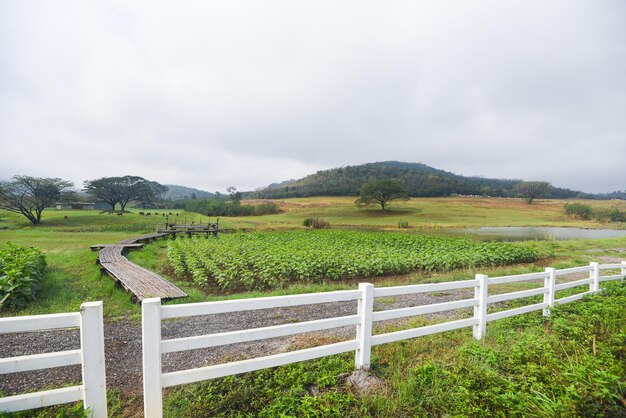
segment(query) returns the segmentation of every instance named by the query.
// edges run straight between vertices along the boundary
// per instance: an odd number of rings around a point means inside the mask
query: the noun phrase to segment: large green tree
[[[535,199],[545,193],[551,188],[550,183],[546,182],[538,181],[530,181],[526,182],[520,182],[515,186],[515,190],[528,204],[532,204]]]
[[[85,190],[91,195],[103,200],[111,205],[113,211],[119,202],[121,211],[125,211],[126,205],[131,201],[136,200],[148,202],[167,191],[167,187],[162,185],[157,182],[147,180],[141,177],[128,175],[120,177],[105,177],[94,180],[89,180],[85,182]]]
[[[59,178],[43,178],[20,175],[16,175],[8,182],[0,184],[0,209],[4,209],[8,211],[21,214],[26,217],[29,221],[35,225],[40,224],[42,213],[45,208],[53,206],[61,199],[63,194],[67,192],[73,185],[73,183]]]
[[[360,197],[354,202],[359,206],[376,204],[380,205],[383,211],[395,200],[410,200],[404,186],[399,180],[381,180],[380,181],[370,182],[363,185],[360,191]]]

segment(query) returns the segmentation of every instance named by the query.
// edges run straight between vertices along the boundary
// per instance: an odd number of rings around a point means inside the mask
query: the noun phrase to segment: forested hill
[[[516,195],[513,188],[522,180],[489,179],[478,177],[465,177],[441,170],[419,163],[409,163],[393,161],[387,161],[337,168],[318,172],[300,179],[274,184],[251,193],[251,197],[270,198],[303,197],[328,195],[333,196],[358,195],[361,187],[364,183],[384,179],[396,179],[402,181],[411,197],[424,197],[447,196],[456,194],[463,195],[478,195],[507,197]],[[580,196],[581,192],[558,188],[552,188],[542,197],[563,198]]]
[[[168,189],[166,193],[162,197],[163,199],[170,200],[176,200],[198,198],[198,199],[205,198],[211,198],[214,194],[206,191],[184,186],[176,185],[165,185]]]

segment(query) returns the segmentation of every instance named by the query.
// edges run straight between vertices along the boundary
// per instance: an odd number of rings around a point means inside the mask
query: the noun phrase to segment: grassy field
[[[139,317],[139,306],[131,303],[128,294],[115,286],[110,277],[101,277],[96,263],[97,253],[90,251],[89,246],[100,243],[114,243],[122,239],[152,232],[164,222],[163,212],[179,213],[178,222],[214,222],[216,219],[176,210],[153,210],[151,216],[141,216],[131,212],[122,216],[102,214],[97,211],[68,211],[45,210],[42,225],[32,226],[22,216],[0,211],[0,243],[8,241],[21,245],[39,247],[47,256],[49,268],[36,302],[18,311],[3,311],[0,315],[31,314],[76,311],[83,301],[101,300],[105,302],[105,315],[109,318]],[[262,230],[302,228],[302,220],[307,217],[321,216],[331,221],[331,225],[359,229],[397,229],[397,221],[401,218],[408,220],[411,226],[408,232],[419,232],[419,227],[428,228],[433,226],[536,225],[591,227],[623,227],[623,225],[605,225],[590,221],[580,221],[569,218],[562,214],[563,201],[550,200],[531,205],[512,199],[455,198],[417,199],[395,207],[387,214],[375,209],[356,209],[351,197],[291,199],[278,202],[285,211],[277,215],[237,218],[220,218],[220,225],[225,229]],[[489,274],[512,271],[535,271],[546,264],[578,265],[604,256],[623,257],[626,239],[582,240],[555,242],[538,242],[527,244],[538,248],[540,259],[537,263],[495,269],[483,268],[479,271]],[[166,241],[158,241],[139,251],[128,253],[130,259],[169,278],[190,295],[184,302],[265,295],[258,292],[228,293],[218,290],[208,294],[189,281],[179,280],[172,274],[166,262]],[[444,273],[415,273],[399,276],[376,278],[376,283],[387,285],[472,277],[474,269],[467,269]],[[297,284],[268,294],[288,294],[329,290],[354,287],[355,281],[337,283]],[[597,206],[610,206],[616,202],[588,202]]]
[[[122,239],[156,231],[156,227],[165,221],[159,216],[145,217],[132,212],[121,216],[104,214],[100,216],[99,211],[66,211],[46,210],[44,214],[42,225],[32,226],[26,219],[15,214],[2,212],[0,224],[0,243],[9,241],[19,245],[37,247],[45,253],[48,264],[48,271],[36,301],[19,311],[3,311],[0,315],[29,314],[38,314],[79,310],[81,302],[99,300],[104,301],[105,315],[110,318],[138,317],[140,311],[138,305],[131,304],[128,294],[115,286],[113,280],[106,276],[101,276],[97,263],[97,253],[90,250],[90,245],[114,243]],[[180,212],[180,217],[198,221],[206,219],[197,215]]]
[[[563,209],[564,203],[575,201],[553,200],[539,200],[530,205],[519,199],[470,197],[432,198],[414,198],[407,202],[394,203],[388,211],[382,212],[379,207],[357,208],[354,204],[355,197],[316,197],[279,200],[275,201],[284,213],[255,217],[251,219],[242,219],[238,226],[242,227],[279,228],[289,228],[302,225],[305,218],[312,217],[321,217],[329,221],[333,227],[354,227],[397,228],[399,219],[408,221],[411,230],[454,227],[509,226],[537,226],[599,228],[614,228],[625,229],[625,225],[605,225],[592,220],[584,221],[571,218],[565,215]],[[610,207],[617,206],[625,211],[626,202],[604,201],[580,201],[595,207]]]

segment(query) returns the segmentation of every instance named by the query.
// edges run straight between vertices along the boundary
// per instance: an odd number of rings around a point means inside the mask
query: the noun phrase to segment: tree
[[[380,205],[383,211],[389,206],[391,201],[396,200],[409,200],[405,187],[399,180],[381,180],[378,181],[367,183],[362,186],[360,192],[360,198],[355,201],[358,206],[376,204]]]
[[[19,175],[15,175],[12,181],[0,185],[0,208],[8,211],[22,214],[31,222],[36,225],[40,223],[43,210],[54,205],[68,189],[72,187],[74,183],[57,178],[42,178]]]
[[[240,192],[233,186],[231,186],[227,188],[227,192],[229,193],[231,201],[234,205],[239,205],[242,197]]]
[[[518,183],[515,187],[515,191],[523,197],[528,204],[532,204],[533,200],[540,196],[547,191],[550,187],[550,183],[546,182],[534,181],[528,182],[522,182]]]
[[[149,202],[157,196],[167,192],[167,187],[156,182],[150,181],[138,176],[127,176],[120,177],[105,177],[98,179],[85,182],[85,190],[93,196],[103,200],[111,205],[113,211],[118,202],[123,213],[127,204],[133,200],[140,200],[145,202]]]

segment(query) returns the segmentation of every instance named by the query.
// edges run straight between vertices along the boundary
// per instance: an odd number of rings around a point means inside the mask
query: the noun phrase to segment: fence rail
[[[102,302],[89,302],[81,305],[81,312],[6,318],[0,318],[0,334],[79,327],[81,349],[5,358],[0,359],[0,375],[5,374],[81,364],[82,368],[82,385],[10,396],[0,398],[0,412],[14,412],[83,400],[84,407],[93,418],[107,417],[107,412]]]
[[[357,290],[238,300],[163,306],[158,298],[144,300],[142,304],[144,392],[144,407],[145,417],[162,417],[162,388],[222,377],[353,351],[357,368],[369,368],[371,348],[378,345],[472,326],[474,339],[482,339],[488,322],[543,309],[543,316],[549,316],[553,306],[574,301],[600,290],[599,284],[604,281],[622,279],[626,276],[626,261],[619,264],[604,264],[592,263],[588,266],[561,269],[547,268],[542,272],[490,278],[479,273],[472,280],[380,288],[368,283],[360,283]],[[161,340],[161,320],[193,316],[296,306],[355,300],[359,303],[355,315],[213,334]],[[355,338],[344,342],[228,363],[166,373],[161,373],[161,354],[286,336],[355,325]],[[373,312],[374,298],[453,290],[474,289],[473,298],[419,306]],[[473,317],[389,333],[373,335],[373,323],[382,321],[468,308],[473,308]],[[529,281],[543,281],[542,287],[500,294],[489,295],[490,286]],[[542,295],[542,302],[496,312],[488,313],[489,305]],[[588,285],[588,290],[568,297],[556,298],[557,291]],[[588,278],[557,284],[558,277],[589,272]],[[620,274],[601,276],[600,271],[620,269]]]

